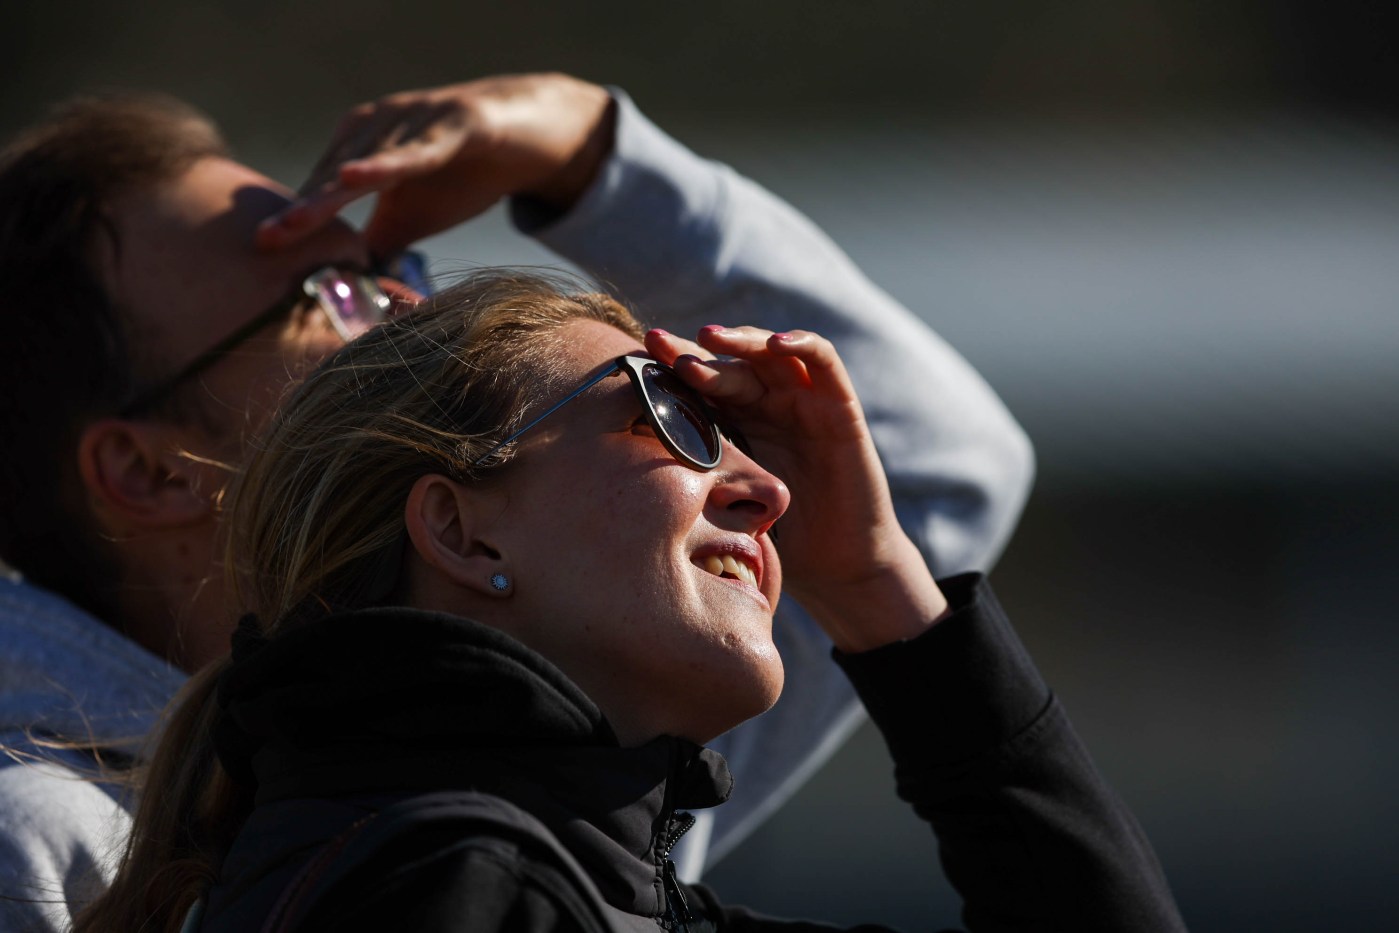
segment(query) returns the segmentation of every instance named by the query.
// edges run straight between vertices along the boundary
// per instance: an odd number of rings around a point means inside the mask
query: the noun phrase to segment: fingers
[[[813,332],[797,330],[778,333],[755,327],[728,328],[711,324],[699,332],[699,342],[711,352],[742,359],[757,367],[764,381],[773,386],[781,385],[792,388],[810,388],[821,394],[854,398],[854,389],[842,362],[830,341]]]
[[[393,96],[376,103],[357,107],[341,121],[331,142],[300,189],[299,197],[283,210],[263,221],[255,235],[256,246],[266,249],[284,248],[316,232],[334,219],[345,207],[368,194],[386,191],[410,179],[432,175],[456,157],[468,135],[468,120],[462,108],[449,101],[427,101],[410,94]]]
[[[656,328],[647,332],[643,341],[648,353],[659,362],[673,366],[677,358],[687,354],[702,359],[712,359],[714,355],[695,342],[678,336],[662,329]]]
[[[332,180],[348,187],[384,187],[405,179],[435,172],[449,163],[469,140],[470,122],[464,108],[453,101],[417,102],[385,110],[367,125],[355,131],[333,166]]]
[[[330,188],[315,195],[298,199],[281,211],[263,220],[255,231],[254,240],[256,247],[267,250],[286,248],[311,235],[335,219],[344,208],[354,201],[370,193],[368,190],[349,190],[341,188]]]
[[[743,407],[753,405],[763,400],[769,390],[750,364],[745,361],[704,359],[693,355],[686,355],[678,358],[674,364],[675,371],[684,381],[712,402],[724,407]]]
[[[370,171],[386,156],[401,155],[404,149],[428,153],[450,143],[465,123],[463,109],[446,100],[428,100],[409,93],[389,97],[375,103],[355,108],[338,126],[331,141],[300,190],[302,194],[310,194],[336,182],[354,184],[346,175]]]
[[[855,396],[854,386],[833,344],[824,337],[809,331],[792,331],[773,335],[766,341],[766,349],[777,356],[783,356],[800,361],[813,388],[820,393],[832,395]]]
[[[324,228],[348,203],[373,192],[379,195],[364,232],[377,252],[389,252],[468,220],[508,195],[525,194],[565,210],[589,187],[612,148],[616,110],[606,89],[558,74],[505,76],[392,95],[353,109],[341,122],[295,203],[264,224],[254,239],[264,250],[289,246]]]
[[[741,404],[746,400],[754,400],[762,395],[762,385],[753,378],[746,364],[716,360],[713,354],[696,342],[682,338],[661,329],[653,329],[645,335],[644,342],[647,352],[659,362],[670,365],[687,384],[712,400]]]

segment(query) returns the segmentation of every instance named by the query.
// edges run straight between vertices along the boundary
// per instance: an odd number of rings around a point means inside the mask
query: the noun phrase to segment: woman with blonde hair
[[[269,427],[233,495],[229,557],[244,616],[230,658],[195,677],[161,740],[117,881],[79,920],[77,930],[342,930],[763,929],[784,924],[724,905],[710,889],[679,882],[668,854],[692,820],[685,810],[721,804],[730,787],[723,761],[702,744],[772,705],[784,673],[772,641],[772,612],[784,584],[821,623],[894,754],[901,793],[937,831],[948,876],[964,895],[972,929],[1182,929],[1151,849],[1125,808],[1100,780],[979,576],[936,583],[897,521],[858,401],[832,345],[817,334],[708,326],[694,342],[642,328],[615,301],[538,277],[509,273],[477,276],[343,348],[305,382]]]

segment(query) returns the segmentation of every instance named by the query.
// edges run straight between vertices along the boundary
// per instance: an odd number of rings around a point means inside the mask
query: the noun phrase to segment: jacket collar
[[[590,871],[607,901],[628,912],[656,916],[664,907],[661,876],[674,829],[674,810],[712,806],[726,799],[733,783],[721,756],[685,740],[664,736],[639,747],[623,748],[598,707],[550,661],[496,629],[448,614],[392,607],[344,613],[308,623],[241,655],[220,683],[221,720],[217,730],[220,756],[230,773],[255,783],[259,806],[299,798],[351,797],[470,788],[507,799],[539,818]]]

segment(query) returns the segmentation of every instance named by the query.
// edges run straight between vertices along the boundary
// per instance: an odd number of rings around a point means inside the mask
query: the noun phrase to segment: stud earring
[[[504,591],[510,588],[510,579],[503,573],[497,572],[491,576],[490,581],[492,587],[497,591]]]

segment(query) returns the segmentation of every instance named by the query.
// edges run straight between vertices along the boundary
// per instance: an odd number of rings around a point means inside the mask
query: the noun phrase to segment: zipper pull
[[[668,911],[668,920],[671,930],[686,933],[689,922],[693,919],[686,899],[677,878],[675,865],[671,859],[667,858],[664,866],[663,879]]]
[[[670,827],[664,842],[661,855],[664,859],[663,876],[663,888],[665,892],[668,913],[667,920],[671,930],[687,933],[689,924],[693,918],[682,888],[678,880],[676,867],[670,855],[680,838],[694,826],[697,820],[693,815],[687,812],[678,812],[673,815]]]

